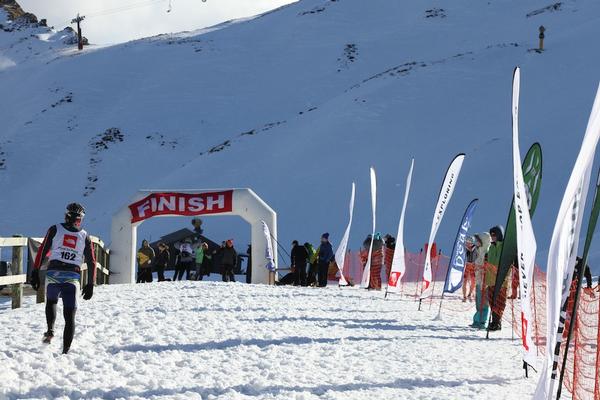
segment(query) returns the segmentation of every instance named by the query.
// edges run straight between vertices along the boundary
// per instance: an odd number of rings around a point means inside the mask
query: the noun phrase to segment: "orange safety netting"
[[[583,284],[579,300],[578,311],[565,368],[564,389],[571,393],[573,400],[593,399],[600,400],[600,300],[599,285],[589,290]],[[518,275],[514,268],[509,271],[505,286],[491,311],[501,314],[504,325],[512,325],[515,341],[521,338],[521,325]],[[539,355],[544,355],[546,348],[546,274],[536,266],[533,278],[532,304],[533,322],[532,335]],[[405,252],[406,270],[401,282],[401,295],[418,298],[422,289],[422,275],[426,252],[418,253]],[[433,295],[424,302],[426,307],[438,306],[442,292],[450,258],[440,253],[432,257]],[[343,272],[348,281],[355,284],[360,284],[366,256],[358,252],[347,252]],[[475,301],[463,301],[462,289],[450,295],[446,294],[441,308],[458,312],[475,313]],[[381,282],[387,282],[390,271],[394,250],[384,247],[383,268],[379,265],[374,269],[380,272]],[[562,364],[570,321],[576,283],[572,285],[564,336],[560,358]],[[476,273],[491,274],[495,275],[495,267],[487,264],[479,267]],[[464,294],[469,295],[469,289]]]

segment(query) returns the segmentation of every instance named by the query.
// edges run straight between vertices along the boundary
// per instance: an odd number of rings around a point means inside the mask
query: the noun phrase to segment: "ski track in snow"
[[[416,301],[395,297],[383,301],[383,293],[333,287],[322,289],[183,281],[135,285],[97,286],[93,300],[80,302],[75,340],[70,355],[60,355],[63,323],[60,317],[57,322],[55,342],[47,348],[40,341],[45,328],[44,305],[34,305],[30,296],[22,309],[0,311],[0,333],[4,339],[0,355],[1,399],[41,398],[132,399],[449,399],[511,399],[529,397],[534,388],[535,374],[528,381],[523,378],[518,340],[512,341],[509,329],[492,334],[492,340],[484,340],[485,333],[467,328],[472,314],[444,311],[443,321],[433,321],[438,306],[418,312]]]

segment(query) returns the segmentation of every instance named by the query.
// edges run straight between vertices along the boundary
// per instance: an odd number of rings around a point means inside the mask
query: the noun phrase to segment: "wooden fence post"
[[[21,246],[14,246],[12,249],[12,263],[11,267],[13,275],[21,275],[23,272],[23,250]],[[21,283],[11,285],[12,303],[12,309],[20,308],[22,304],[22,300],[23,292],[22,288],[23,284]],[[16,238],[23,236],[17,235],[12,236]]]
[[[105,248],[104,253],[104,259],[105,263],[104,267],[109,273],[105,275],[104,276],[104,280],[103,284],[109,284],[110,282],[110,254]]]

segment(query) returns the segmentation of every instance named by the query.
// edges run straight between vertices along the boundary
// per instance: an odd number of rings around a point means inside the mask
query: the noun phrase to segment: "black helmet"
[[[66,208],[65,221],[70,224],[74,224],[79,221],[79,224],[85,215],[85,210],[83,206],[77,203],[70,203]]]

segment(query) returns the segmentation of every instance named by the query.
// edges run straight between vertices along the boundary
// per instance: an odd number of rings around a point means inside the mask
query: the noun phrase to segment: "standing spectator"
[[[195,276],[195,280],[202,280],[205,273],[203,266],[204,265],[205,253],[208,249],[208,244],[204,242],[197,247],[195,254],[195,263],[196,269]]]
[[[317,275],[318,265],[318,253],[310,243],[307,242],[303,244],[306,249],[309,256],[308,258],[309,266],[309,270],[307,276],[307,285],[312,286],[316,285],[317,281],[316,279]]]
[[[574,303],[575,294],[577,290],[579,274],[583,264],[583,259],[577,255],[574,268],[571,285],[567,302],[567,311],[565,320],[565,324],[563,332],[563,338],[567,337],[571,322]],[[586,263],[583,276],[586,281],[586,285],[584,286],[582,281],[582,286],[584,293],[587,293],[593,300],[596,297],[592,288],[592,277],[589,265]]]
[[[508,281],[505,277],[497,298],[493,303],[493,298],[498,268],[502,251],[504,230],[501,226],[496,226],[490,229],[491,245],[488,254],[488,266],[485,272],[485,282],[487,289],[488,302],[492,307],[492,320],[489,326],[489,331],[496,331],[501,330],[501,321],[506,304],[507,290],[507,285]]]
[[[223,252],[226,246],[226,241],[222,241],[221,246],[212,252],[212,258],[213,268],[222,272],[223,270],[223,264],[222,262]]]
[[[138,278],[137,283],[152,282],[152,267],[155,256],[155,252],[150,246],[147,240],[143,240],[142,247],[138,250],[137,254],[138,270]]]
[[[190,272],[192,267],[194,263],[194,252],[191,243],[191,239],[185,239],[183,243],[179,247],[179,252],[178,259],[176,265],[176,269],[173,281],[183,279],[184,272],[186,272],[186,280],[189,280],[190,276]]]
[[[388,234],[387,233],[384,237],[385,246],[388,248],[393,249],[395,249],[396,245],[396,240],[392,235]]]
[[[467,300],[472,301],[472,297],[475,286],[475,266],[474,262],[475,258],[475,249],[476,251],[475,239],[472,237],[468,237],[465,241],[466,259],[465,268],[463,276],[462,292],[463,294],[463,302],[466,302]]]
[[[164,271],[165,271],[167,267],[170,260],[170,254],[168,246],[165,243],[161,242],[158,245],[159,252],[155,259],[155,265],[158,277],[159,282],[165,281]]]
[[[213,255],[206,249],[204,252],[204,256],[202,268],[203,272],[203,275],[209,277],[211,273],[213,264]]]
[[[383,262],[383,249],[384,243],[381,237],[380,233],[376,233],[374,238],[369,234],[363,243],[363,248],[361,252],[361,258],[363,265],[365,268],[368,261],[368,255],[371,245],[371,241],[373,241],[373,247],[371,256],[370,273],[369,284],[368,289],[377,290],[381,290],[381,274]]]
[[[329,241],[329,233],[324,233],[321,238],[321,244],[318,251],[318,287],[327,287],[328,276],[329,263],[334,260],[334,255],[331,243]]]
[[[303,245],[302,247],[296,239],[292,243],[291,259],[292,267],[296,271],[296,276],[294,284],[297,286],[307,286],[306,266],[309,256],[307,249]]]
[[[251,245],[248,245],[246,253],[248,257],[247,261],[246,276],[246,283],[250,284],[252,281],[252,249]]]
[[[222,278],[223,282],[235,282],[234,267],[237,263],[238,258],[237,253],[234,248],[233,240],[230,239],[225,242],[225,247],[222,251],[222,256],[221,260],[222,268]]]
[[[574,267],[574,269],[572,281],[576,283],[577,283],[578,276],[582,267],[583,261],[582,257],[577,256],[576,259],[576,263]],[[592,277],[590,268],[588,264],[586,264],[584,271],[584,277],[586,281],[586,284],[585,289],[592,289]]]
[[[485,292],[485,284],[486,258],[491,242],[491,238],[488,232],[485,232],[474,236],[474,255],[475,277],[476,287],[475,292],[476,308],[476,312],[473,317],[473,323],[471,326],[478,329],[484,329],[486,325],[489,313],[489,306],[487,300],[487,295]]]
[[[387,280],[389,280],[391,272],[392,263],[396,245],[396,240],[391,234],[386,234],[384,237],[384,241],[385,245],[384,250],[384,263],[386,270],[386,275]]]

